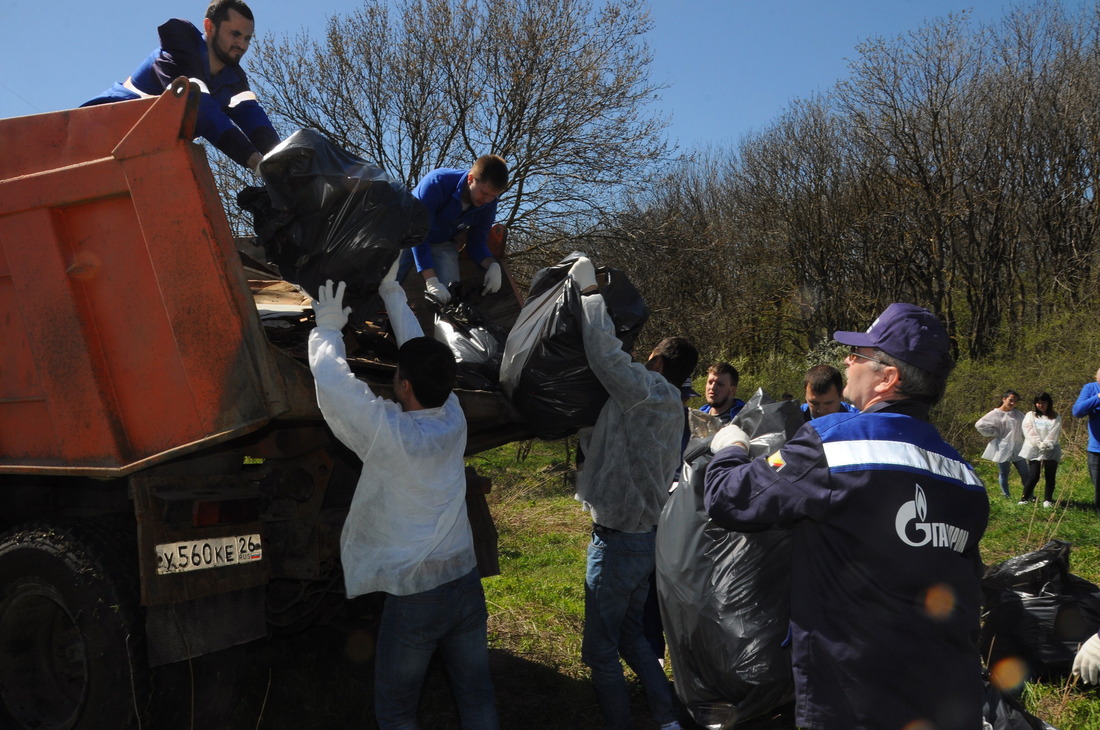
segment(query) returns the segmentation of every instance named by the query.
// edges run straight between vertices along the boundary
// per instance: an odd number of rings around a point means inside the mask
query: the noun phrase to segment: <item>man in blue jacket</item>
[[[208,7],[204,21],[204,36],[190,22],[180,19],[169,20],[158,28],[160,44],[124,82],[117,82],[99,96],[81,105],[88,106],[158,96],[178,77],[183,76],[198,84],[202,92],[195,132],[236,162],[254,171],[265,154],[281,141],[249,86],[246,75],[239,62],[247,51],[254,34],[254,16],[244,0],[213,0]]]
[[[705,474],[704,503],[713,521],[729,530],[750,531],[783,525],[792,531],[791,630],[797,725],[808,730],[869,730],[873,728],[933,727],[939,730],[964,730],[982,727],[983,687],[977,642],[981,601],[979,543],[988,522],[989,504],[985,488],[973,470],[928,421],[929,409],[942,397],[952,363],[946,330],[932,313],[913,304],[891,304],[866,332],[835,332],[836,341],[850,346],[844,395],[861,413],[838,413],[811,420],[774,454],[750,461],[746,434],[730,424],[713,437],[714,457]]]
[[[496,216],[498,198],[508,186],[508,168],[504,159],[496,155],[482,155],[468,170],[439,168],[428,173],[416,186],[412,194],[423,202],[431,214],[431,227],[423,242],[402,255],[398,281],[403,281],[414,261],[417,269],[424,277],[427,293],[441,304],[450,302],[452,295],[451,288],[460,281],[459,266],[459,238],[464,237],[466,251],[470,259],[484,271],[482,294],[496,293],[500,288],[502,279],[501,268],[489,251],[487,241]]]
[[[1094,508],[1100,516],[1100,370],[1098,370],[1094,381],[1085,384],[1072,408],[1072,415],[1077,418],[1088,417],[1088,435],[1087,460],[1089,472],[1094,489]]]

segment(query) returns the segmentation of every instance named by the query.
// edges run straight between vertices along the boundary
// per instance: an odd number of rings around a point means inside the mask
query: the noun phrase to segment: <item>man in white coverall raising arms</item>
[[[341,536],[341,555],[348,598],[379,591],[387,593],[376,646],[375,711],[379,728],[417,728],[417,708],[422,682],[434,651],[438,648],[445,662],[464,730],[496,729],[498,722],[487,651],[487,612],[465,502],[464,454],[467,432],[465,417],[452,390],[456,368],[454,355],[444,343],[425,337],[396,281],[396,261],[379,288],[400,348],[394,380],[395,403],[379,397],[349,369],[341,333],[351,309],[342,305],[345,284],[326,283],[313,303],[317,323],[308,340],[310,366],[315,378],[319,407],[336,437],[362,459],[364,465]]]

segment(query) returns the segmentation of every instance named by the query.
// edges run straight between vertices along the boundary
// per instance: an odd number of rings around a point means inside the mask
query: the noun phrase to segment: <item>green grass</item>
[[[493,477],[494,488],[489,500],[499,533],[502,575],[484,581],[490,614],[490,642],[493,649],[545,667],[563,680],[571,680],[559,696],[565,706],[578,703],[594,710],[586,669],[580,659],[580,640],[583,623],[583,586],[589,518],[573,498],[572,459],[576,444],[568,441],[511,444],[471,459],[480,472]],[[981,550],[987,566],[1038,548],[1054,537],[1072,543],[1071,573],[1100,584],[1100,520],[1091,509],[1092,490],[1082,454],[1072,452],[1059,469],[1055,509],[1041,508],[1042,484],[1039,488],[1040,502],[1025,506],[1017,505],[1021,490],[1015,471],[1010,482],[1014,497],[1009,501],[1000,496],[995,467],[972,456],[972,460],[990,491],[991,519]],[[1028,710],[1062,730],[1100,729],[1100,695],[1069,680],[1032,684],[1022,687],[1022,697]],[[556,719],[539,727],[568,727],[577,717]],[[647,713],[639,698],[637,720],[642,723]],[[583,721],[579,727],[595,727]]]

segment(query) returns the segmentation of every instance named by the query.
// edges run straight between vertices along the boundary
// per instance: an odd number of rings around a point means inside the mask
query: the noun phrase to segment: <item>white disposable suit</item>
[[[467,432],[466,421],[454,392],[441,407],[404,412],[399,404],[379,397],[349,370],[341,333],[316,327],[309,336],[309,363],[314,376],[320,409],[335,435],[361,458],[364,464],[341,536],[341,554],[348,598],[377,591],[403,596],[425,591],[468,574],[477,565],[465,502],[464,454]],[[423,333],[399,286],[388,280],[379,287],[399,345]]]

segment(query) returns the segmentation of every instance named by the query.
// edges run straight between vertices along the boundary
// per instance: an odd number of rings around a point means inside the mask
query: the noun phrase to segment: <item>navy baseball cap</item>
[[[886,308],[865,332],[835,331],[834,340],[849,346],[877,348],[897,359],[935,376],[946,377],[952,369],[952,362],[949,351],[949,339],[945,328],[938,318],[927,309],[909,303],[893,303]]]

